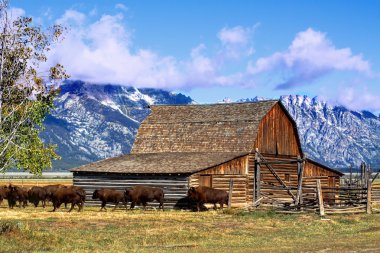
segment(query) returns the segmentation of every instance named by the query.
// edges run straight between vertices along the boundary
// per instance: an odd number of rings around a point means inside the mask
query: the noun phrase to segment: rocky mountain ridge
[[[101,85],[85,83],[81,81],[69,81],[61,86],[61,91],[55,102],[56,109],[45,119],[46,130],[40,135],[46,142],[58,144],[58,153],[63,159],[54,162],[54,170],[64,170],[98,160],[123,154],[129,153],[139,126],[151,110],[147,106],[153,104],[189,104],[194,102],[190,97],[158,89],[143,89],[114,85]],[[279,98],[297,123],[303,149],[307,156],[317,161],[335,168],[343,168],[351,165],[357,166],[363,161],[374,164],[380,164],[380,118],[369,112],[360,112],[352,111],[340,106],[332,106],[315,98],[310,98],[306,96],[290,95]],[[237,102],[249,102],[264,100],[261,96],[248,99],[242,99]],[[232,102],[226,98],[224,102]]]

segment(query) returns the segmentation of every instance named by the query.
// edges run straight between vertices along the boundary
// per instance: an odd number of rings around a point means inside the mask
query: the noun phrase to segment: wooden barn
[[[188,187],[201,185],[226,190],[233,188],[231,201],[232,207],[242,207],[250,205],[256,201],[270,202],[276,200],[285,200],[298,201],[301,189],[298,185],[315,185],[316,179],[320,179],[323,187],[338,187],[341,173],[304,157],[297,130],[296,124],[279,100],[271,100],[259,102],[199,105],[163,105],[151,106],[151,113],[140,126],[133,146],[131,154],[103,160],[72,169],[75,185],[83,187],[90,197],[92,191],[98,188],[113,188],[121,190],[134,185],[146,185],[162,187],[165,193],[166,207],[183,207],[187,204],[185,199]]]

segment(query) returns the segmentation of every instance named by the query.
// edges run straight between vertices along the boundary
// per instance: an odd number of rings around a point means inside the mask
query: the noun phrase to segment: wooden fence
[[[380,184],[373,185],[369,184],[370,189],[363,187],[337,187],[333,188],[329,187],[321,187],[320,181],[316,179],[316,185],[302,186],[302,192],[299,203],[295,204],[290,195],[286,195],[282,187],[271,185],[265,185],[264,188],[266,190],[261,192],[262,199],[260,201],[260,206],[265,208],[269,207],[278,212],[290,213],[307,212],[317,212],[323,215],[327,214],[350,213],[371,213],[373,209],[371,205],[380,203]],[[278,193],[275,198],[272,193],[282,191],[284,193],[282,198],[278,198]],[[293,193],[297,193],[297,187],[288,187]]]

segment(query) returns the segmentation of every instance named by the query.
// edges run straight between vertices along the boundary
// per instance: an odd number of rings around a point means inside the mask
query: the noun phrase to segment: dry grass
[[[12,184],[21,186],[26,187],[39,186],[43,186],[51,184],[55,184],[72,185],[73,180],[69,178],[68,179],[62,178],[58,178],[54,179],[50,178],[44,179],[43,178],[39,179],[23,179],[13,178],[10,178],[6,179],[0,179],[0,186],[3,185],[7,185],[11,183]]]
[[[217,252],[318,252],[380,252],[380,214],[368,215],[346,215],[332,216],[327,220],[321,220],[317,215],[284,215],[260,211],[249,213],[235,210],[213,211],[197,213],[182,211],[143,211],[139,210],[127,211],[121,209],[114,212],[98,212],[98,208],[92,208],[86,207],[84,212],[77,212],[67,213],[64,209],[54,213],[48,211],[41,208],[31,208],[10,210],[3,204],[0,208],[0,252],[127,252]],[[1,226],[5,226],[5,232],[1,232]]]

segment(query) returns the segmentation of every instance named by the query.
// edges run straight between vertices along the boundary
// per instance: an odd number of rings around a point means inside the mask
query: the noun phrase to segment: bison
[[[57,190],[61,188],[66,188],[66,186],[60,184],[56,184],[54,185],[49,185],[42,187],[45,189],[46,193],[46,201],[52,201],[52,197],[51,199],[53,193]],[[67,203],[63,203],[65,204],[65,208],[67,208]]]
[[[140,205],[141,203],[143,206],[145,211],[147,203],[148,202],[155,200],[160,203],[159,204],[159,209],[160,207],[163,211],[164,196],[164,192],[161,188],[142,186],[136,186],[129,189],[126,189],[124,193],[126,201],[131,201],[131,205],[130,208],[133,209],[135,205],[136,204]]]
[[[7,197],[9,190],[8,186],[0,186],[0,205],[1,205],[3,200],[6,199],[7,199]]]
[[[98,189],[93,192],[92,200],[93,199],[98,199],[102,202],[100,211],[104,209],[105,211],[106,209],[105,207],[108,201],[115,204],[114,211],[118,206],[121,201],[126,207],[126,202],[124,193],[122,192],[110,189]]]
[[[61,187],[57,189],[51,194],[51,198],[53,205],[54,209],[51,211],[55,212],[57,208],[59,208],[62,203],[71,203],[71,207],[69,210],[70,213],[72,211],[75,205],[77,205],[79,209],[80,212],[83,208],[85,200],[85,192],[82,188],[74,186],[70,186],[72,187]]]
[[[45,189],[46,193],[47,200],[50,200],[51,202],[51,197],[54,192],[58,189],[61,188],[65,188],[66,186],[59,184],[55,184],[57,185],[47,185],[43,187]]]
[[[46,205],[47,195],[47,191],[45,187],[33,186],[28,192],[28,198],[29,202],[33,204],[36,208],[41,200],[41,202],[44,209]]]
[[[8,187],[9,191],[7,193],[8,204],[10,208],[14,208],[12,207],[16,206],[17,201],[19,202],[19,206],[21,209],[21,206],[25,208],[26,205],[27,207],[28,194],[28,190],[25,188],[17,186],[10,184]]]
[[[189,199],[196,202],[197,206],[197,210],[199,213],[200,209],[200,208],[203,204],[208,203],[214,204],[214,209],[217,210],[216,203],[219,203],[221,209],[222,207],[223,209],[223,204],[228,204],[228,194],[226,191],[222,190],[215,189],[208,187],[204,186],[200,186],[198,187],[191,187],[188,191],[188,195]]]

